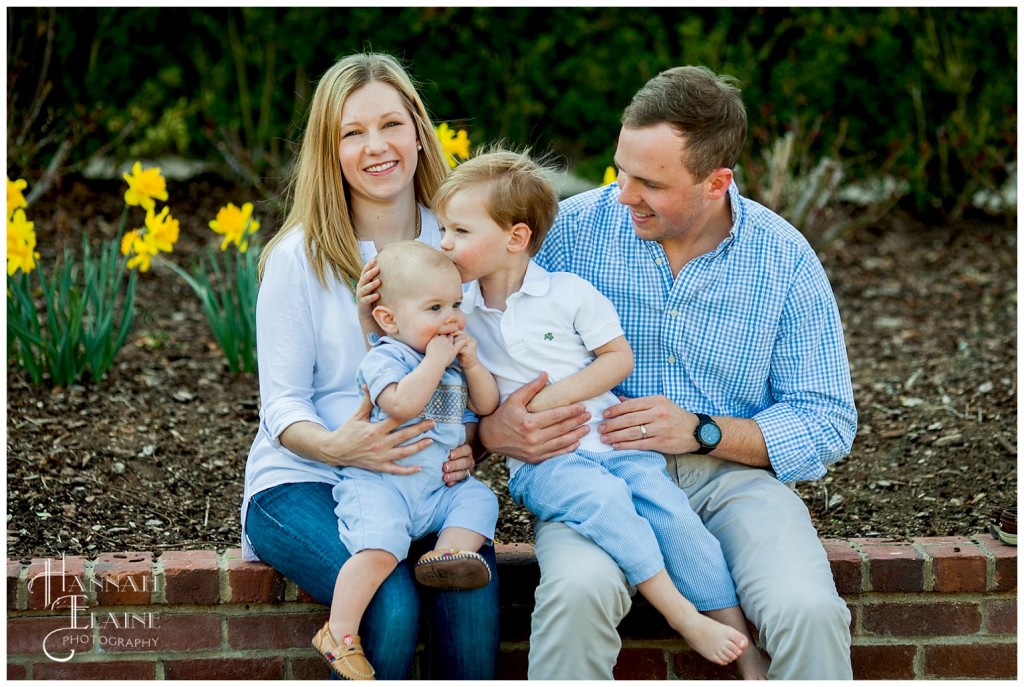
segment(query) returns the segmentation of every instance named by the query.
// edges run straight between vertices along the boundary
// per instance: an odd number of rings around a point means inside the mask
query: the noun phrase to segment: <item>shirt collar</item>
[[[528,263],[523,283],[518,292],[530,296],[542,296],[548,293],[550,285],[550,274],[532,259]],[[478,280],[474,280],[468,284],[463,296],[462,309],[467,312],[477,308],[486,308]]]
[[[732,220],[732,224],[727,235],[718,246],[713,249],[710,253],[713,255],[727,250],[740,235],[743,221],[743,207],[737,185],[734,179],[727,190],[727,196],[729,200]]]
[[[532,259],[529,262],[522,287],[519,292],[532,296],[542,296],[546,294],[549,288],[550,282],[550,274]]]
[[[728,241],[735,239],[739,234],[743,218],[743,208],[740,195],[735,180],[733,180],[730,185],[727,192],[730,203],[731,214],[733,222],[731,228],[730,226]]]
[[[462,307],[462,311],[469,312],[479,307],[483,307],[484,303],[478,280],[475,280],[468,283],[463,294]]]

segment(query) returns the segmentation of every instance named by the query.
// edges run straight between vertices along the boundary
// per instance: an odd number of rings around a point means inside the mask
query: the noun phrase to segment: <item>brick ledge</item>
[[[266,564],[243,561],[239,548],[223,551],[110,552],[86,557],[50,558],[8,559],[8,679],[148,679],[323,678],[323,667],[308,646],[309,638],[326,617],[326,609]],[[875,679],[996,678],[1016,677],[1016,550],[984,534],[969,537],[925,537],[904,541],[866,538],[822,539],[838,589],[852,611],[854,677]],[[640,599],[618,629],[624,641],[615,677],[632,679],[729,678],[732,672],[704,662],[675,637],[654,610]],[[525,679],[530,614],[539,573],[532,544],[514,543],[497,545],[502,611],[500,678]],[[65,664],[51,661],[42,652],[42,637],[67,626],[73,602],[102,618],[111,612],[141,622],[148,616],[158,618],[159,629],[94,627],[77,633],[78,654]],[[38,578],[49,570],[50,594]],[[141,638],[152,635],[152,647]]]

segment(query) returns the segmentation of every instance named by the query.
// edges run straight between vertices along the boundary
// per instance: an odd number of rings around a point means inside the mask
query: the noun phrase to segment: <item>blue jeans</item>
[[[487,587],[470,591],[441,591],[417,585],[409,562],[432,548],[435,539],[433,535],[413,543],[409,559],[402,561],[376,592],[362,620],[359,633],[368,659],[375,668],[377,679],[407,679],[411,677],[421,613],[424,617],[428,658],[424,678],[494,680],[499,641],[499,601],[494,548],[486,545],[480,552],[495,573]],[[339,569],[351,555],[340,542],[331,483],[304,482],[275,486],[251,497],[244,529],[259,558],[285,576],[318,601],[329,607]]]

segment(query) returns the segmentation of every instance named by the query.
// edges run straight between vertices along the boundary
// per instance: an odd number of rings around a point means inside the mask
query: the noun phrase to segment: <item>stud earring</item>
[[[422,145],[420,144],[417,145],[417,150],[420,151],[422,150]]]

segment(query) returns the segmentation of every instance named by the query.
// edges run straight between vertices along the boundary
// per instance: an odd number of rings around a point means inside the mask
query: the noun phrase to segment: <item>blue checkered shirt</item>
[[[803,236],[779,215],[740,195],[734,183],[729,190],[733,222],[729,235],[715,250],[689,261],[674,279],[661,244],[642,240],[635,235],[627,208],[617,202],[618,188],[615,183],[563,200],[556,222],[536,260],[549,271],[572,271],[594,284],[616,307],[637,360],[635,370],[614,392],[631,398],[662,394],[690,412],[755,419],[762,431],[775,474],[782,483],[818,479],[826,473],[826,467],[849,453],[856,430],[857,420],[845,343],[837,304],[820,261]]]

